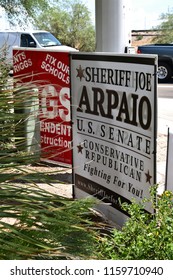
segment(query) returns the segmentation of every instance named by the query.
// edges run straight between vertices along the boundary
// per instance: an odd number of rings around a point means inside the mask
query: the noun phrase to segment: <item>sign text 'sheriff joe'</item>
[[[130,202],[133,197],[138,201],[149,197],[149,187],[156,183],[156,84],[156,56],[147,57],[136,55],[128,55],[82,54],[78,54],[72,54],[71,61],[71,87],[73,146],[73,167],[74,189],[80,189],[86,193],[94,195],[103,200],[110,203],[115,208],[121,211],[119,203],[119,198],[121,198],[121,202]],[[151,211],[150,206],[146,204],[146,210]]]
[[[14,76],[18,84],[27,87],[33,87],[38,90],[38,94],[40,102],[39,118],[40,122],[41,156],[43,160],[64,165],[72,165],[71,138],[71,123],[70,100],[70,88],[69,65],[69,52],[60,52],[48,50],[15,48],[13,51],[13,68]]]

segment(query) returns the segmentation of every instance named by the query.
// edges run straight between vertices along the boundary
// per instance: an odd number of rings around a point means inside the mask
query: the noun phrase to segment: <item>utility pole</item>
[[[129,10],[130,5],[129,4],[129,0],[95,0],[96,22],[96,52],[115,52],[122,53],[126,52],[127,47],[131,46],[131,34]]]

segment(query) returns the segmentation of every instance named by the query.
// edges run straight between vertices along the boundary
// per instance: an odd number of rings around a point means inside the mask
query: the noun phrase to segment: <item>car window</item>
[[[21,34],[21,41],[20,46],[23,47],[36,47],[36,42],[35,41],[30,34]]]
[[[39,43],[42,47],[56,46],[60,46],[61,45],[60,41],[51,34],[52,33],[46,32],[41,32],[37,33],[33,33],[34,36]]]

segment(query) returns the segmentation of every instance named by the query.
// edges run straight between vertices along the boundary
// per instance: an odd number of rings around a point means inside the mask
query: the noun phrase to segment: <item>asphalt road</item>
[[[167,83],[163,84],[159,83],[158,86],[158,97],[161,98],[173,98],[173,82],[171,83]]]

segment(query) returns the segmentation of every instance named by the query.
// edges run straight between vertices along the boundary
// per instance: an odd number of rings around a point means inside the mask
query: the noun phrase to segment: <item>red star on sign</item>
[[[78,72],[76,77],[79,77],[80,78],[80,82],[82,78],[85,78],[84,75],[83,71],[84,73],[84,69],[82,69],[81,64],[78,69],[76,67],[77,72]]]
[[[77,147],[78,149],[78,153],[79,153],[83,154],[82,153],[83,148],[80,143]]]
[[[149,169],[147,173],[145,173],[146,177],[146,182],[152,183],[150,181],[152,177],[149,172]]]

